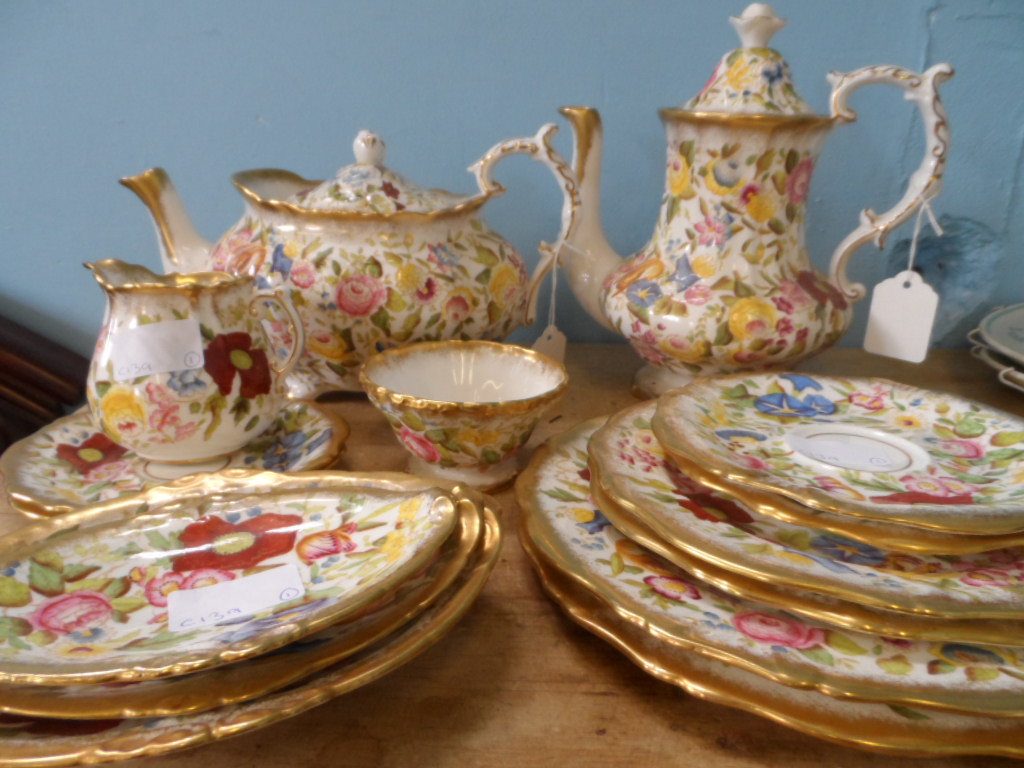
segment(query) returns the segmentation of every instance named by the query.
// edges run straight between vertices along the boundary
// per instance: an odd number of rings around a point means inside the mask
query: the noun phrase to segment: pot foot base
[[[440,479],[464,484],[485,492],[494,491],[502,487],[514,478],[520,469],[515,456],[481,470],[472,468],[456,467],[443,467],[425,461],[413,455],[408,461],[408,472],[422,477]]]

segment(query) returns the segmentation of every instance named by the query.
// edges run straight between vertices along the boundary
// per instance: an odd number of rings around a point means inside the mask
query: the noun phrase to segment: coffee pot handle
[[[860,213],[860,225],[843,240],[833,253],[830,269],[831,280],[849,299],[858,300],[866,294],[863,284],[849,284],[846,274],[847,263],[852,253],[871,240],[881,249],[889,233],[913,215],[919,208],[938,195],[942,187],[941,179],[945,168],[950,138],[946,114],[938,92],[939,85],[953,76],[954,70],[949,64],[939,63],[922,73],[894,66],[871,66],[847,73],[830,72],[828,78],[833,87],[831,98],[832,118],[850,123],[858,116],[848,105],[849,97],[862,86],[877,83],[892,84],[904,90],[905,98],[917,106],[923,118],[926,149],[923,161],[910,178],[903,196],[895,206],[880,215],[867,208]]]
[[[264,289],[256,292],[249,304],[249,312],[253,317],[260,318],[263,313],[262,308],[263,303],[271,303],[276,305],[284,312],[288,324],[287,331],[292,340],[290,352],[282,365],[275,364],[276,355],[269,355],[270,365],[282,380],[295,367],[305,347],[304,326],[290,298],[279,289],[275,290]],[[271,350],[275,347],[274,341],[266,327],[260,324]]]
[[[498,143],[468,169],[474,174],[481,193],[488,195],[502,193],[506,189],[492,178],[494,169],[498,162],[509,155],[524,154],[543,164],[551,170],[563,193],[561,230],[554,245],[544,242],[539,245],[541,257],[530,279],[528,294],[525,324],[531,325],[535,318],[540,285],[555,263],[558,255],[566,241],[575,232],[576,216],[580,206],[580,197],[577,181],[571,167],[553,147],[550,141],[559,130],[555,124],[549,123],[541,127],[535,136],[508,140]]]

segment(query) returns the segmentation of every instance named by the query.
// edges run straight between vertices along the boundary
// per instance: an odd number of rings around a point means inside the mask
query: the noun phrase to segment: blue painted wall
[[[668,0],[435,0],[431,2],[295,0],[88,0],[1,1],[0,8],[0,221],[4,241],[0,312],[87,354],[99,329],[105,300],[81,262],[112,256],[158,268],[157,244],[143,207],[116,179],[159,164],[170,170],[201,232],[214,239],[238,217],[242,205],[228,178],[239,169],[279,166],[318,179],[351,162],[351,139],[361,127],[379,131],[389,144],[388,164],[419,183],[468,193],[474,186],[464,168],[500,139],[532,134],[564,104],[589,104],[602,110],[606,131],[603,210],[609,239],[625,252],[640,247],[652,230],[662,187],[663,141],[657,108],[679,105],[700,89],[718,59],[737,40],[726,18],[743,10],[744,1]],[[950,298],[942,307],[951,327],[991,305],[1024,300],[1024,271],[1018,266],[1024,239],[1021,169],[1024,146],[1024,101],[1019,84],[1024,65],[1024,3],[1016,0],[777,0],[776,10],[791,21],[773,42],[790,60],[799,92],[820,112],[827,107],[826,72],[888,62],[920,69],[940,61],[951,61],[959,73],[943,89],[953,131],[952,159],[936,209],[971,231],[922,254]],[[895,91],[879,88],[854,98],[862,120],[836,132],[819,165],[811,200],[810,245],[820,268],[865,205],[880,210],[900,198],[902,181],[920,160],[919,122]],[[517,157],[498,172],[510,194],[490,204],[488,219],[533,262],[536,241],[556,235],[560,202],[546,170]],[[611,340],[560,290],[559,319],[571,340]],[[852,276],[871,283],[884,278],[901,257],[863,250]],[[865,305],[845,343],[860,344]],[[568,154],[572,146],[565,131],[558,144]],[[537,328],[518,333],[518,341],[532,340]],[[958,330],[943,343],[961,343]]]

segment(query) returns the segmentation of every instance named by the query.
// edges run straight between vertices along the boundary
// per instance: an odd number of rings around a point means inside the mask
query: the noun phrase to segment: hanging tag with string
[[[559,266],[556,254],[551,270],[551,292],[549,301],[548,322],[547,326],[531,348],[547,356],[564,365],[567,342],[567,337],[556,327],[556,309],[557,281]]]
[[[924,360],[927,354],[939,298],[933,288],[927,284],[919,273],[913,270],[922,224],[923,216],[927,213],[930,225],[937,235],[941,236],[943,232],[927,200],[918,211],[909,249],[908,267],[894,277],[882,281],[874,289],[870,307],[864,346],[868,352],[916,363]]]

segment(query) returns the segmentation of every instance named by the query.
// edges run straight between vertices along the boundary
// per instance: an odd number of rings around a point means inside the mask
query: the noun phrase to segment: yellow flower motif
[[[747,210],[750,216],[755,220],[762,223],[768,221],[776,215],[777,209],[773,198],[769,193],[761,192],[751,196],[747,204]]]
[[[897,426],[904,429],[916,429],[922,426],[921,420],[914,416],[904,413],[900,413],[895,416],[894,422]]]
[[[575,522],[582,524],[590,523],[596,518],[596,511],[582,507],[576,507],[571,510],[571,513]]]
[[[750,65],[743,56],[739,56],[732,64],[725,73],[725,77],[730,86],[737,91],[743,91],[751,82],[753,72]]]
[[[505,309],[510,304],[520,285],[521,280],[519,272],[510,264],[504,263],[494,269],[489,287],[492,299],[499,309]]]
[[[401,503],[399,509],[399,519],[403,521],[412,521],[417,517],[417,513],[421,507],[421,497],[415,497],[406,500]]]
[[[705,253],[692,259],[691,260],[691,268],[695,274],[704,279],[713,277],[717,271],[717,261],[712,254]]]
[[[406,296],[413,294],[422,287],[426,279],[426,275],[423,269],[414,263],[410,263],[400,268],[397,274],[397,286],[400,292]]]
[[[315,332],[307,335],[306,344],[310,351],[329,360],[340,361],[346,358],[351,351],[342,337],[329,332]]]
[[[682,362],[693,363],[701,362],[709,355],[710,347],[706,340],[689,341],[676,337],[668,337],[658,342],[658,348],[663,352],[673,358]]]
[[[146,411],[143,404],[132,390],[121,387],[113,387],[100,399],[100,410],[103,427],[107,434],[117,442],[141,434],[145,428],[146,420]]]
[[[696,194],[692,186],[692,175],[690,165],[686,158],[681,155],[676,155],[670,164],[668,176],[669,182],[669,188],[672,195],[686,199],[692,198]]]
[[[300,252],[297,241],[291,239],[284,247],[284,253],[286,257],[294,261],[300,254]]]
[[[472,428],[461,428],[457,434],[456,441],[460,443],[470,444],[480,448],[488,446],[496,445],[501,442],[504,435],[502,431],[498,430],[483,430]]]
[[[379,551],[384,554],[387,562],[393,562],[399,559],[407,547],[408,543],[404,529],[398,529],[390,533],[386,538]]]
[[[656,258],[649,258],[639,262],[629,263],[616,279],[617,294],[625,291],[635,283],[643,280],[656,281],[666,270],[665,264]]]
[[[777,312],[773,305],[766,300],[754,297],[739,299],[732,307],[729,314],[728,327],[734,337],[741,340],[767,337],[773,332],[777,318]]]

